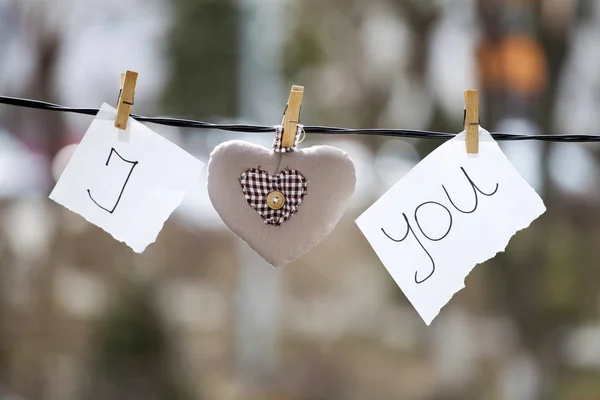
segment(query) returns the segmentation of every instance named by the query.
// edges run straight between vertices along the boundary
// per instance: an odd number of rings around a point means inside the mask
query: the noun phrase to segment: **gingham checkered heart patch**
[[[295,170],[286,169],[273,176],[267,172],[260,169],[249,169],[241,175],[240,181],[244,195],[249,205],[256,210],[266,224],[278,226],[287,221],[291,216],[295,214],[307,193],[307,180],[299,171]]]

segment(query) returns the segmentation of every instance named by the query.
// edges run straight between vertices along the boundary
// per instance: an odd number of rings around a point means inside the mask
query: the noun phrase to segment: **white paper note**
[[[546,210],[541,199],[516,171],[487,131],[480,129],[480,149],[477,155],[466,154],[464,132],[440,146],[415,167],[355,221],[391,275],[424,320],[429,325],[442,308],[464,285],[465,278],[476,265],[489,259],[505,249],[511,237],[518,231],[527,227]]]
[[[52,192],[50,198],[108,232],[116,239],[125,243],[138,253],[143,252],[148,245],[154,242],[164,223],[175,209],[179,206],[185,195],[197,182],[203,163],[177,146],[140,123],[130,118],[126,132],[114,127],[117,110],[104,103],[90,126]]]

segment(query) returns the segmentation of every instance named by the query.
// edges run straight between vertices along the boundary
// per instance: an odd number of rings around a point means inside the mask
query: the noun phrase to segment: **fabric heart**
[[[213,205],[226,225],[272,265],[277,267],[285,265],[296,259],[316,245],[330,233],[339,221],[354,191],[356,181],[354,164],[348,155],[342,150],[329,146],[316,146],[296,151],[286,152],[279,152],[246,142],[237,140],[221,144],[213,150],[208,166],[208,193]],[[248,199],[248,181],[244,192],[243,174],[251,171],[258,171],[274,178],[261,178],[274,185],[260,192],[261,197],[274,191],[281,192],[286,199],[290,196],[275,178],[286,171],[295,171],[303,177],[307,185],[305,195],[298,195],[300,201],[291,205],[296,209],[286,220],[279,225],[266,223],[265,217]],[[265,200],[260,200],[263,208]]]
[[[244,195],[249,205],[259,213],[266,224],[278,226],[287,221],[291,216],[295,214],[304,197],[307,193],[307,181],[299,171],[286,169],[274,176],[265,171],[258,169],[250,169],[242,174],[240,181]]]

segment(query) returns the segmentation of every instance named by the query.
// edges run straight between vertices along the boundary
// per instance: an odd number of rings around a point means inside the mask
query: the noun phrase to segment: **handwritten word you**
[[[433,201],[426,201],[415,207],[413,218],[416,226],[424,238],[432,242],[438,242],[443,240],[450,234],[453,224],[453,216],[450,208],[439,202]],[[384,228],[380,228],[384,235],[393,242],[399,243],[403,242],[411,235],[431,261],[431,269],[425,278],[419,279],[419,271],[415,271],[415,284],[421,284],[428,280],[434,273],[436,269],[436,262],[421,240],[415,232],[407,215],[403,211],[402,215],[406,223],[406,231],[402,238],[395,238],[388,234]],[[479,203],[479,194],[489,197],[494,195],[498,192],[499,186],[497,182],[494,190],[489,193],[482,191],[470,177],[465,169],[461,166],[461,170],[472,188],[474,196],[474,206],[470,209],[463,209],[458,207],[453,200],[446,187],[442,185],[443,190],[450,203],[450,207],[462,214],[472,214],[477,210]],[[420,219],[427,210],[431,213],[434,208],[449,216],[442,230],[443,234],[438,233],[436,237],[431,232],[427,233],[421,223]]]

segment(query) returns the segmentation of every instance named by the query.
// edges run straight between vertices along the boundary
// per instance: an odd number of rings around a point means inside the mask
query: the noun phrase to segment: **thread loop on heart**
[[[273,144],[273,148],[274,152],[279,152],[283,153],[292,152],[297,149],[297,144],[303,141],[305,136],[304,125],[297,124],[296,134],[294,138],[294,142],[292,147],[284,147],[282,143],[283,133],[283,126],[279,125],[275,126],[275,135]]]

